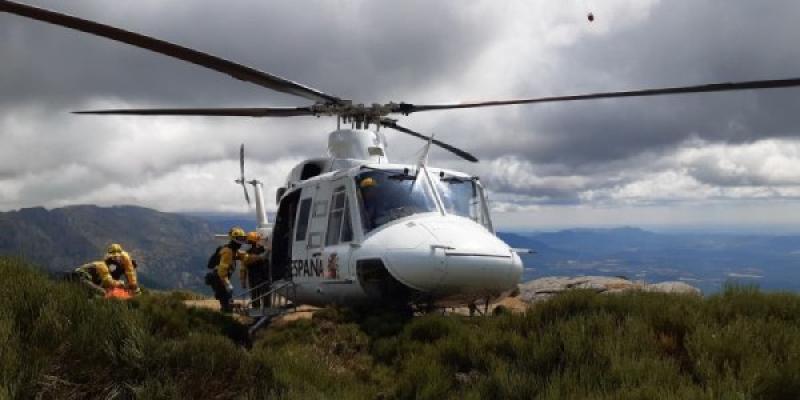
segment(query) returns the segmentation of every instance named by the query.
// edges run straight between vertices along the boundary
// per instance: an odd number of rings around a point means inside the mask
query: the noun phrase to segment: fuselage
[[[307,161],[319,174],[309,177],[308,167],[301,163],[290,175],[285,188],[279,193],[279,207],[272,235],[272,266],[282,276],[290,276],[296,286],[296,301],[315,305],[371,303],[423,303],[443,306],[460,305],[499,298],[514,290],[519,282],[523,267],[519,256],[494,234],[483,188],[477,178],[459,172],[420,165],[388,164],[380,137],[369,131],[335,131],[331,137],[363,137],[363,141],[374,148],[360,152],[373,159],[335,157]],[[348,147],[357,150],[357,144]]]

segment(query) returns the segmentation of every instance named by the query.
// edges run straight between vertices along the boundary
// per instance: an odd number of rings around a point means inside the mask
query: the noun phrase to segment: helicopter
[[[244,179],[244,147],[240,148],[241,176],[235,182],[245,188],[245,196],[249,204],[246,184],[254,186],[258,229],[270,239],[272,268],[282,282],[291,281],[294,302],[314,305],[394,302],[444,307],[494,301],[514,292],[522,276],[523,264],[519,254],[528,250],[512,248],[497,237],[492,223],[486,191],[479,178],[459,171],[428,166],[428,151],[435,145],[469,162],[479,162],[474,154],[397,123],[400,117],[423,112],[615,98],[625,98],[795,87],[800,86],[800,78],[746,81],[531,98],[437,104],[399,102],[361,104],[279,76],[174,43],[89,20],[12,1],[0,0],[0,11],[110,39],[210,69],[263,88],[303,98],[312,104],[294,107],[114,109],[79,111],[75,114],[148,116],[313,117],[335,117],[337,129],[328,134],[328,155],[301,162],[291,170],[283,186],[275,193],[277,212],[274,222],[267,221],[262,182]],[[422,139],[426,144],[419,159],[410,164],[390,162],[384,135],[388,129]]]

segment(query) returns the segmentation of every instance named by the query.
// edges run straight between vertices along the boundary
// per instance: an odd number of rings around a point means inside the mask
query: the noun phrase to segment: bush
[[[184,307],[185,294],[151,293],[127,302],[92,299],[77,285],[51,282],[19,260],[0,259],[0,274],[8,278],[0,282],[0,398],[215,398],[219,399],[304,398],[462,399],[499,398],[519,399],[540,398],[650,399],[721,398],[787,399],[800,397],[800,296],[785,293],[765,294],[754,288],[729,286],[721,293],[708,298],[650,293],[632,293],[611,296],[579,291],[564,293],[521,314],[500,313],[490,317],[447,317],[432,315],[412,319],[404,312],[355,311],[331,307],[316,314],[313,320],[301,320],[262,331],[251,344],[245,327],[228,317],[212,311]]]
[[[248,352],[240,345],[246,340],[246,328],[230,318],[208,310],[188,309],[174,296],[167,294],[144,295],[128,302],[91,298],[80,285],[48,281],[46,277],[20,261],[0,258],[0,275],[13,278],[0,281],[0,297],[4,299],[0,306],[0,393],[10,398],[206,398],[240,398],[242,387],[259,388],[274,381],[255,377],[248,372],[254,369]],[[265,392],[278,392],[279,388],[271,387]]]

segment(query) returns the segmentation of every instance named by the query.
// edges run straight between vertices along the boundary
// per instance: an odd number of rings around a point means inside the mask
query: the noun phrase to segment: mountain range
[[[526,232],[502,233],[497,234],[512,246],[533,249],[537,254],[522,255],[526,266],[524,280],[555,275],[594,275],[617,276],[654,282],[670,280],[681,280],[700,288],[706,293],[718,291],[727,281],[755,285],[767,290],[800,291],[800,235],[778,235],[743,233],[658,233],[630,227],[609,229],[573,229],[550,232]]]
[[[608,229],[573,229],[545,232],[498,232],[499,236],[512,247],[529,248],[537,253],[522,255],[526,267],[523,281],[547,276],[605,275],[645,280],[652,283],[670,280],[682,280],[709,293],[716,292],[727,280],[759,285],[762,289],[800,291],[800,235],[693,233],[658,233],[630,227]],[[213,236],[225,232],[235,224],[249,230],[255,227],[253,215],[185,214],[167,213],[135,206],[102,207],[83,205],[49,210],[39,207],[0,213],[0,255],[20,256],[53,273],[68,271],[79,265],[102,257],[107,245],[113,242],[120,243],[136,258],[140,266],[139,273],[143,286],[154,288],[183,288],[208,292],[202,281],[208,256],[221,242]]]
[[[0,255],[20,256],[55,274],[72,269],[84,263],[102,258],[108,245],[113,242],[121,244],[138,261],[140,282],[147,288],[171,288],[204,289],[202,278],[208,256],[219,243],[214,237],[214,233],[219,233],[215,224],[199,217],[161,212],[145,208],[130,206],[102,207],[82,205],[49,210],[39,207],[0,213]]]

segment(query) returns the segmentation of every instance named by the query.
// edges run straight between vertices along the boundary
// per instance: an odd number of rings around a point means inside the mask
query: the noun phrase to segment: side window
[[[352,229],[349,209],[347,205],[347,201],[345,201],[344,215],[343,220],[343,224],[341,234],[341,242],[349,242],[353,240],[353,233]]]
[[[348,207],[347,197],[343,186],[336,189],[332,196],[326,239],[326,245],[334,245],[339,243],[352,241],[353,236]]]
[[[326,215],[326,213],[328,209],[328,202],[323,200],[324,201],[318,201],[314,203],[314,207],[312,215],[312,218],[321,217],[327,216]]]
[[[308,226],[308,222],[311,206],[311,198],[306,198],[301,201],[299,210],[298,214],[296,234],[295,241],[304,241],[306,236]]]

